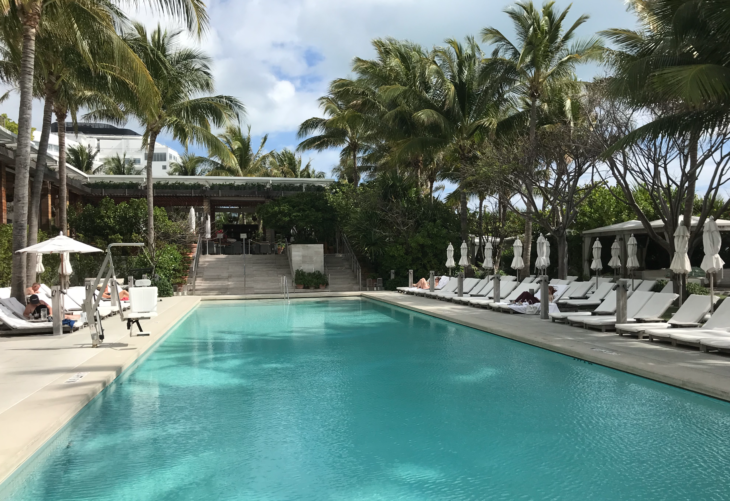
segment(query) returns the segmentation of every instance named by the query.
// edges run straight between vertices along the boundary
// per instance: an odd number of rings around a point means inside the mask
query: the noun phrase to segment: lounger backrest
[[[490,280],[486,286],[481,289],[477,295],[482,297],[486,297],[487,296],[493,291],[494,285],[494,281],[495,280],[491,279]]]
[[[0,302],[9,312],[13,314],[20,319],[24,319],[23,315],[25,308],[16,298],[13,297],[9,298],[1,298]]]
[[[615,293],[613,294],[609,294],[602,302],[594,311],[595,313],[600,314],[611,314],[615,313],[616,309],[616,297]]]
[[[566,299],[570,297],[574,290],[582,284],[582,282],[575,282],[571,284],[570,284],[563,295],[563,298]],[[552,286],[552,281],[551,284]]]
[[[655,293],[644,305],[633,318],[641,319],[642,318],[653,319],[662,317],[666,311],[676,299],[679,295],[671,294]],[[637,294],[644,291],[638,291],[634,294]]]
[[[516,281],[516,277],[514,276],[509,275],[505,275],[500,277],[502,282]]]
[[[636,291],[627,299],[627,318],[635,318],[635,317],[648,301],[652,298],[655,293],[651,292],[643,291]]]
[[[708,321],[704,324],[704,328],[710,329],[719,328],[730,328],[730,302],[726,298],[714,312]]]
[[[18,318],[15,314],[4,305],[0,304],[0,321],[8,327],[12,329],[22,328],[23,326],[27,326],[28,322],[26,320]]]
[[[500,287],[500,299],[501,301],[520,285],[515,281],[510,281],[508,282],[501,282]],[[487,297],[492,299],[494,296],[494,290],[492,290]]]
[[[444,286],[445,287],[438,292],[454,292],[458,286],[458,280],[454,279],[452,279]]]
[[[637,292],[638,291],[652,291],[655,286],[657,282],[656,280],[644,280],[640,285],[636,287]]]
[[[528,284],[534,282],[535,278],[535,276],[528,276],[521,281],[521,284]]]
[[[157,309],[157,297],[158,291],[157,287],[131,287],[129,291],[131,310],[132,313],[156,313]]]
[[[435,286],[435,290],[441,290],[450,282],[450,278],[447,276],[440,276],[439,279],[438,285]]]
[[[7,298],[11,297],[11,289],[10,287],[6,287],[4,288],[0,288],[0,298]]]
[[[612,292],[615,285],[614,283],[601,283],[592,296],[591,294],[591,299],[596,300],[602,300],[608,296]]]
[[[66,310],[82,310],[84,304],[86,292],[84,287],[77,286],[75,287],[70,287],[66,292],[66,296],[64,301],[64,305]]]
[[[668,322],[671,324],[690,324],[700,322],[709,311],[710,309],[710,297],[706,295],[700,295],[692,294],[685,300],[681,306]],[[714,296],[715,301],[717,301],[717,296]]]
[[[46,296],[51,297],[52,295],[52,293],[51,288],[44,284],[40,284],[40,291],[42,291]]]
[[[661,291],[661,293],[673,293],[674,291],[673,281],[669,280],[667,283]]]
[[[490,278],[483,278],[485,279],[480,280],[478,284],[473,288],[469,294],[471,295],[469,296],[478,296],[476,295],[482,296],[481,291],[488,287],[489,283],[491,282]]]
[[[564,296],[569,288],[569,286],[565,284],[556,284],[558,285],[551,284],[552,288],[557,289],[553,295],[553,302],[557,301],[563,296]],[[536,291],[535,296],[537,299],[541,299],[541,289]]]
[[[577,280],[578,278],[578,276],[567,276],[567,280],[572,281],[570,282]]]
[[[466,278],[463,282],[463,293],[468,294],[470,291],[474,289],[479,285],[481,281],[480,279],[472,278]]]
[[[513,290],[509,295],[502,294],[504,299],[501,301],[506,302],[513,301],[521,294],[531,289],[535,289],[538,287],[534,284],[529,284],[521,283],[515,288]]]
[[[579,299],[584,298],[587,294],[588,291],[591,286],[590,282],[573,282],[570,287],[566,292],[564,296],[568,298]]]

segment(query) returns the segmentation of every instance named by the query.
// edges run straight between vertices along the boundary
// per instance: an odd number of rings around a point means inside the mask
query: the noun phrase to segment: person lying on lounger
[[[32,318],[36,319],[40,319],[42,316],[42,311],[46,309],[46,315],[51,317],[52,313],[52,307],[45,302],[39,299],[38,295],[34,294],[30,296],[29,301],[24,311],[23,316],[28,319]]]
[[[26,297],[34,294],[38,294],[38,293],[40,289],[40,284],[38,283],[33,283],[31,287],[26,288],[25,293]]]
[[[122,302],[123,301],[129,300],[129,294],[126,290],[121,290],[119,293],[119,298]],[[106,289],[102,297],[102,298],[106,300],[111,300],[111,296],[108,285]]]
[[[525,304],[535,304],[540,303],[540,299],[537,298],[532,294],[528,291],[526,291],[521,294],[515,299],[515,303]],[[554,299],[554,295],[556,291],[555,287],[549,286],[548,290],[549,292],[549,302],[553,303]]]
[[[430,286],[428,280],[424,278],[421,278],[417,283],[412,285],[414,287],[421,289],[430,289]],[[439,283],[439,278],[435,278],[434,281],[434,287],[437,288]]]

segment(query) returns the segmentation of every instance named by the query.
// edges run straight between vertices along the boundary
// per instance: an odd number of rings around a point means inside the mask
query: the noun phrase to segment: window
[[[156,152],[154,153],[153,154],[153,162],[167,161],[167,154],[163,152],[164,153],[160,153]],[[148,156],[146,153],[145,155],[145,159],[146,161]]]
[[[141,163],[141,159],[139,158],[135,158],[134,157],[133,162],[136,165],[140,165]]]
[[[163,170],[166,170],[166,165],[163,164],[162,167]]]

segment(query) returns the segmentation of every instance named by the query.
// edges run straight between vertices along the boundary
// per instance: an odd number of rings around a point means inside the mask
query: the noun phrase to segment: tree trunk
[[[429,195],[431,204],[433,204],[434,199],[433,194],[435,179],[431,178],[430,180],[429,178]]]
[[[691,224],[693,212],[696,187],[698,155],[698,143],[699,139],[696,133],[690,133],[689,146],[689,159],[690,163],[689,176],[687,182],[686,194],[684,212],[684,223],[690,234],[690,240],[694,240],[692,233]],[[698,227],[695,231],[701,231]],[[688,248],[691,252],[692,247]]]
[[[59,145],[58,165],[59,187],[59,213],[61,229],[63,235],[68,235],[67,208],[67,192],[66,155],[66,151],[65,147],[66,141],[66,129],[65,127],[67,115],[67,111],[65,107],[57,106],[55,111],[58,128],[58,141]]]
[[[568,248],[567,233],[563,231],[558,232],[554,232],[557,239],[558,249],[558,278],[564,280],[567,278],[568,266]]]
[[[150,254],[154,259],[155,249],[154,216],[154,198],[153,175],[152,166],[156,140],[158,133],[153,131],[149,133],[149,141],[147,154],[146,171],[147,193],[148,221],[148,233],[147,237]]]
[[[536,126],[537,122],[537,101],[535,97],[531,100],[529,130],[529,149],[527,170],[528,170],[525,182],[525,189],[531,195],[533,188],[532,178],[537,150]],[[523,245],[523,258],[525,266],[529,271],[531,267],[532,231],[533,224],[532,219],[532,207],[527,203],[525,218],[525,235]]]
[[[477,265],[476,261],[477,255],[480,249],[482,249],[485,244],[484,240],[483,219],[483,204],[485,197],[480,194],[479,199],[479,205],[478,222],[479,244],[480,248],[475,252],[474,260],[475,260],[474,264]]]
[[[468,232],[468,210],[466,190],[462,186],[460,189],[460,213],[461,233],[461,237],[463,242],[467,242],[467,249],[471,250],[471,245],[469,245]]]
[[[23,34],[20,75],[19,79],[20,97],[20,103],[18,117],[18,134],[15,161],[15,176],[13,218],[13,243],[11,289],[11,295],[24,304],[25,299],[26,255],[15,252],[26,246],[27,239],[28,198],[30,154],[31,144],[31,128],[35,47],[35,38],[41,14],[41,1],[34,1],[21,8],[21,17],[23,25]]]
[[[357,188],[359,184],[359,177],[357,165],[357,149],[353,147],[353,173],[354,187]]]
[[[47,95],[44,105],[43,121],[32,188],[28,222],[28,227],[27,246],[36,245],[39,227],[41,196],[47,159],[46,157],[53,111],[53,100]],[[28,255],[27,262],[27,270],[26,277],[27,283],[33,283],[36,279],[36,265],[37,257],[35,253]]]

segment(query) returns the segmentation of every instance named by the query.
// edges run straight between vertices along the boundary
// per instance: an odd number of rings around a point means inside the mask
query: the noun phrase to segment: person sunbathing
[[[430,286],[428,280],[424,278],[421,278],[417,283],[412,285],[412,287],[415,287],[421,289],[430,289]],[[434,288],[438,287],[439,282],[439,278],[435,278],[434,281]]]
[[[47,316],[52,316],[52,309],[50,305],[44,301],[40,300],[37,294],[32,294],[29,299],[29,302],[26,306],[24,311],[23,316],[28,319],[32,318],[39,319],[42,317],[42,311],[45,310]]]
[[[124,301],[128,301],[129,299],[129,294],[126,290],[121,290],[119,293],[119,300]],[[111,296],[108,285],[107,287],[103,295],[102,294],[102,299],[109,300],[111,299]]]
[[[26,288],[25,293],[26,297],[34,294],[38,294],[40,290],[40,284],[38,283],[33,283],[30,287]]]
[[[534,295],[528,291],[526,291],[521,294],[515,299],[515,303],[524,304],[530,304],[530,305],[542,302]],[[550,295],[548,297],[551,304],[554,300],[554,295],[556,291],[555,287],[549,286],[548,290]]]

